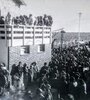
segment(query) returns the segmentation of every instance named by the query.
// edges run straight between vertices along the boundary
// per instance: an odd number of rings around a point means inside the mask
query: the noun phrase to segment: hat
[[[29,89],[28,94],[32,95],[32,93]]]
[[[4,67],[4,64],[2,63],[1,62],[0,67]]]

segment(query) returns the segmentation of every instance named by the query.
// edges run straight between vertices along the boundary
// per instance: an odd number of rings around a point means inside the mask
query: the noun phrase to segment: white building
[[[29,65],[34,61],[36,61],[39,67],[41,67],[42,66],[44,62],[49,62],[51,59],[51,48],[52,38],[51,27],[41,26],[29,26],[19,25],[21,26],[17,25],[8,25],[4,24],[6,25],[0,25],[0,62],[4,62],[8,68],[9,69],[11,69],[11,66],[15,63],[16,64],[18,64],[19,60],[20,61],[23,63],[27,63]]]

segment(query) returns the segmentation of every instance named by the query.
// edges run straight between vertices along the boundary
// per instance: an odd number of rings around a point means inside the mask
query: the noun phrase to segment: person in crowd
[[[48,67],[46,62],[45,62],[43,67],[41,68],[40,72],[40,76],[42,76],[42,74],[46,74],[48,71]]]
[[[22,75],[23,71],[22,63],[20,61],[16,67],[16,65],[12,68],[11,73],[12,78],[13,76],[13,80],[14,82],[13,83],[15,88],[18,89],[20,89],[23,85],[23,73]]]
[[[31,63],[30,67],[31,79],[32,83],[34,81],[36,81],[39,69],[38,68],[36,64],[36,62],[32,62],[34,63]]]
[[[11,75],[12,87],[14,84],[14,76],[16,72],[16,64],[13,64],[12,67],[10,75]]]
[[[0,77],[1,79],[0,86],[4,88],[4,87],[8,86],[8,82],[10,82],[8,80],[9,72],[6,67],[4,63],[1,63],[0,66]]]
[[[40,88],[38,88],[36,92],[36,94],[35,98],[37,98],[37,100],[45,100],[45,98],[43,90]]]
[[[86,80],[87,88],[87,96],[88,100],[89,100],[90,96],[90,72],[88,72],[87,75],[87,82]]]
[[[47,27],[48,23],[48,17],[45,13],[43,19],[44,25],[46,25]]]
[[[78,100],[85,100],[86,99],[87,91],[86,86],[87,88],[86,84],[83,79],[79,79],[78,85],[77,89],[78,87],[77,92],[78,90]]]
[[[43,26],[43,17],[42,16],[38,16],[38,26]]]
[[[66,76],[62,76],[60,80],[60,86],[59,90],[61,97],[61,98],[65,98],[65,97],[67,94],[68,89],[67,88],[68,84],[66,80]]]
[[[45,99],[46,100],[53,100],[53,97],[51,92],[49,88],[46,92]]]
[[[49,14],[48,19],[48,26],[52,26],[53,22],[53,20],[51,16]]]
[[[2,15],[0,18],[0,24],[4,24],[5,22],[4,17]]]
[[[36,62],[33,62],[33,66],[34,76],[34,81],[36,81],[38,76],[39,69]]]
[[[69,84],[69,88],[68,86],[69,90],[68,90],[70,94],[72,94],[75,98],[77,100],[77,94],[78,96],[77,92],[77,88],[78,84],[74,77],[71,77]]]
[[[20,80],[19,83],[19,87],[22,88],[23,84],[23,76],[22,72],[23,74],[23,69],[22,62],[19,62],[17,66],[17,72],[19,76]]]
[[[71,94],[67,94],[65,99],[63,100],[75,100],[73,95]]]
[[[15,89],[15,91],[18,91],[20,87],[20,78],[18,73],[15,73],[13,77],[14,78],[13,81],[13,85]]]
[[[26,63],[24,63],[23,66],[23,77],[25,90],[29,89],[28,88],[29,80],[29,69]]]
[[[32,14],[29,14],[28,23],[30,25],[34,24],[33,23],[33,21]]]
[[[8,12],[6,18],[5,19],[5,23],[8,24],[12,24],[12,20],[10,12]]]

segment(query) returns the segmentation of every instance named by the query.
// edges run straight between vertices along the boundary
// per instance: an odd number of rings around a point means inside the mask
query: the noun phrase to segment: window
[[[44,52],[45,50],[45,44],[40,44],[38,47],[38,52]]]
[[[31,53],[30,52],[30,46],[22,46],[20,50],[20,54],[23,55]]]

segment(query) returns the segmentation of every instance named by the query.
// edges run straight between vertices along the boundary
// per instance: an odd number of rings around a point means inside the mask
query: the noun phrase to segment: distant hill
[[[64,34],[64,41],[78,40],[78,32],[67,32],[65,33]],[[89,42],[90,38],[90,32],[82,32],[80,33],[81,37],[80,35],[81,40],[88,40]],[[54,39],[52,40],[57,39],[59,42],[61,38],[61,33],[57,33],[53,32],[52,35],[53,33],[52,37]]]

